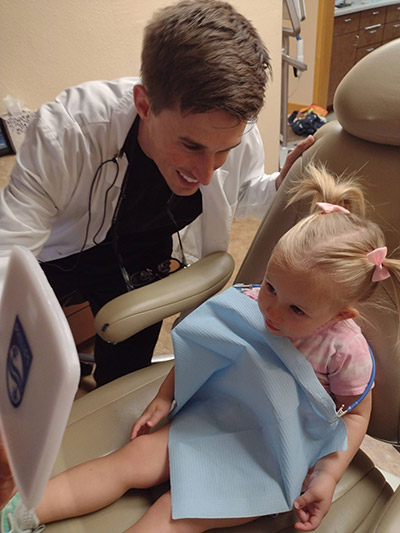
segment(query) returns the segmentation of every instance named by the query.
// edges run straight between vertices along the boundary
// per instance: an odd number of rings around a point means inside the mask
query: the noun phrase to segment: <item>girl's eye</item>
[[[299,315],[303,315],[305,314],[300,308],[295,305],[291,305],[290,307],[295,314]]]
[[[266,282],[267,287],[269,292],[273,294],[276,294],[276,292],[273,286],[268,282]]]

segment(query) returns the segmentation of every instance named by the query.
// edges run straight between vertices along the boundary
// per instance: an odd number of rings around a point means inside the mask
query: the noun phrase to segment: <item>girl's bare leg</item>
[[[130,488],[147,488],[165,481],[169,478],[168,445],[169,424],[151,434],[138,437],[110,455],[104,456],[82,464],[70,469],[51,479],[47,487],[41,504],[35,511],[39,519],[40,523],[44,524],[66,518],[83,515],[105,507],[118,499]]]
[[[170,492],[167,492],[157,500],[140,520],[124,533],[151,533],[155,532],[160,533],[201,533],[213,529],[231,527],[241,525],[247,523],[256,519],[258,517],[244,518],[220,519],[185,519],[173,520],[171,512],[171,499]]]

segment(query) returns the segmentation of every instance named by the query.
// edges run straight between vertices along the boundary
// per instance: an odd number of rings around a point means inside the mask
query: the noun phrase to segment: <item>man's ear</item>
[[[340,321],[355,318],[359,316],[359,311],[353,307],[347,306],[341,310],[336,316],[337,320]]]
[[[142,120],[146,120],[149,116],[151,111],[150,106],[149,98],[146,90],[143,85],[135,85],[133,91],[133,96],[136,109],[139,115]]]

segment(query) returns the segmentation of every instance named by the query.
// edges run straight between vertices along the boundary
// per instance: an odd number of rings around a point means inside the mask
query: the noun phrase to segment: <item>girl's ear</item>
[[[337,320],[340,321],[355,318],[359,316],[359,311],[353,307],[347,306],[341,310],[336,316]]]
[[[134,101],[136,109],[139,115],[142,120],[146,120],[149,115],[151,110],[150,108],[150,104],[147,92],[143,85],[135,85],[133,92]]]

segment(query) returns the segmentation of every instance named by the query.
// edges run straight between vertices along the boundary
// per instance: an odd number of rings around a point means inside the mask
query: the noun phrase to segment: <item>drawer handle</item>
[[[374,25],[363,28],[367,31],[377,29],[381,27],[383,25],[379,24]]]
[[[347,23],[352,21],[354,19],[350,18],[348,18],[343,20],[345,21],[343,22]]]
[[[373,10],[372,15],[375,15],[373,16],[380,14],[380,11],[374,11]]]
[[[396,24],[392,27],[395,28],[399,28],[400,26],[400,24]]]
[[[375,50],[376,49],[372,47],[370,48],[369,48],[365,51],[370,52],[371,52]]]

